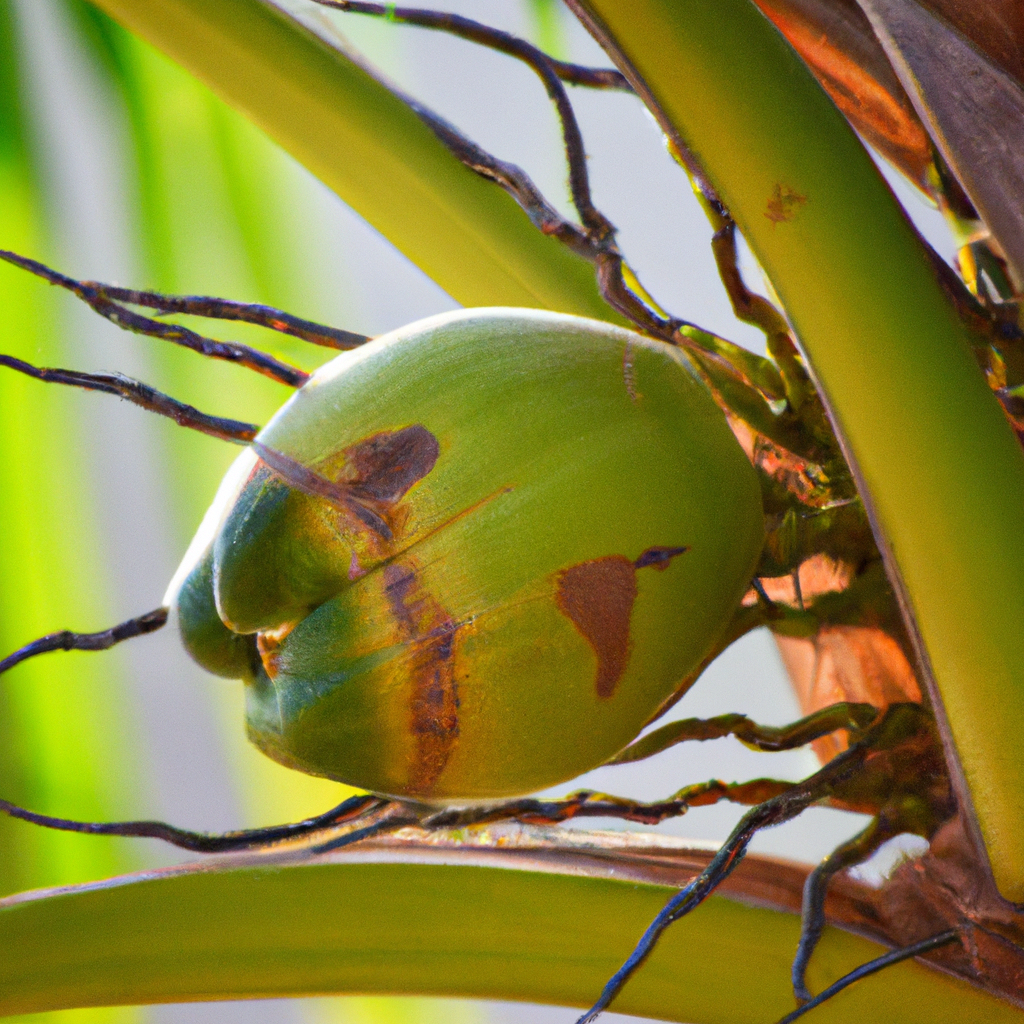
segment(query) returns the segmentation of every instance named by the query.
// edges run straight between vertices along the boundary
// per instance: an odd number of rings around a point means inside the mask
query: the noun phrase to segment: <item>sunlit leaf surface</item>
[[[350,58],[326,45],[288,16],[260,0],[101,0],[99,5],[206,82],[319,177],[459,302],[472,305],[510,305],[540,307],[607,318],[612,314],[598,297],[590,265],[535,229],[509,196],[461,165],[402,99]]]
[[[355,992],[438,993],[588,1006],[673,889],[636,880],[616,880],[614,867],[596,871],[566,856],[557,870],[515,870],[511,858],[501,867],[447,863],[396,862],[394,852],[377,864],[372,853],[355,859],[278,861],[264,856],[122,879],[78,889],[26,895],[0,904],[0,941],[9,952],[0,966],[0,1008],[7,1013],[65,1005]],[[787,967],[800,927],[795,916],[714,896],[699,912],[671,929],[614,1009],[693,1024],[776,1020],[793,1007]],[[898,1021],[902,1024],[956,1024],[966,1019],[1018,1022],[1022,1013],[927,967],[908,962],[853,987],[817,1012],[821,1022]],[[819,987],[881,952],[878,945],[832,929],[815,956],[812,985]]]

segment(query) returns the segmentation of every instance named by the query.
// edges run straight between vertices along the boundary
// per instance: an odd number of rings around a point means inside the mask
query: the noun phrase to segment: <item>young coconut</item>
[[[464,310],[411,324],[326,364],[289,400],[232,467],[168,592],[186,646],[196,661],[214,673],[245,680],[248,735],[266,754],[290,767],[384,794],[435,804],[528,793],[572,778],[608,760],[635,736],[710,651],[748,588],[765,535],[758,480],[722,415],[680,350],[604,323],[530,309]]]

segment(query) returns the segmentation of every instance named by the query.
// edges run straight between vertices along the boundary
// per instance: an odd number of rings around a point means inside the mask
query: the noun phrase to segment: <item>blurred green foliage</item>
[[[304,268],[303,234],[312,213],[301,198],[302,174],[261,133],[185,73],[83,0],[59,0],[50,6],[99,85],[98,101],[110,112],[129,186],[124,201],[136,248],[127,261],[141,268],[143,279],[126,283],[172,292],[195,291],[260,301],[315,317],[339,306],[338,296],[324,294],[325,275]],[[117,578],[103,557],[111,541],[100,526],[105,496],[90,475],[90,406],[107,398],[51,387],[7,371],[0,374],[0,650],[6,652],[55,629],[103,630],[118,618]],[[31,660],[9,675],[0,689],[0,794],[35,810],[92,821],[153,814],[145,799],[152,791],[124,659],[111,655],[69,654]],[[21,4],[0,0],[0,245],[59,266],[68,253],[46,157],[48,125],[39,122],[44,106],[33,93],[34,75]],[[134,843],[46,831],[4,818],[0,820],[0,889],[4,894],[38,886],[74,884],[144,867],[151,853]],[[223,737],[242,824],[298,818],[336,803],[343,787],[283,770],[254,751],[244,740],[239,694],[213,681],[214,730]],[[143,348],[148,382],[203,409],[251,421],[265,422],[289,391],[264,378],[146,339],[116,334],[116,342]],[[4,263],[0,267],[0,350],[40,365],[81,367],[82,348],[69,332],[74,301]],[[164,526],[174,550],[182,553],[235,450],[165,422],[152,431],[159,474],[169,499]],[[381,1024],[437,1013],[469,1023],[481,1019],[477,1009],[375,998],[307,1004],[309,1019]],[[331,354],[237,324],[217,335],[252,343],[309,369]],[[74,1010],[57,1016],[67,1023],[144,1020],[147,1009]],[[78,265],[66,269],[89,276],[94,268]]]

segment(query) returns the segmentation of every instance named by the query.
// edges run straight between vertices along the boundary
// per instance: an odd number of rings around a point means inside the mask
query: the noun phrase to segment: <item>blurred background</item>
[[[315,179],[185,73],[80,0],[0,0],[0,247],[40,259],[73,276],[171,292],[209,294],[275,305],[300,315],[373,336],[457,305]],[[236,449],[107,397],[48,385],[0,369],[0,656],[56,628],[97,631],[160,605],[165,587]],[[346,795],[342,786],[288,772],[257,753],[244,739],[241,686],[205,675],[184,654],[172,630],[99,654],[55,654],[20,665],[0,685],[0,795],[44,813],[93,820],[156,817],[184,827],[216,831],[298,819],[331,807]],[[709,228],[652,120],[633,96],[574,90],[598,204],[619,228],[621,245],[646,286],[664,307],[728,338],[764,351],[759,332],[735,321],[711,260]],[[495,155],[522,165],[560,210],[569,207],[557,120],[535,75],[515,61],[433,32],[319,10],[306,0],[281,2],[324,37],[349,45]],[[287,396],[286,389],[254,374],[118,330],[67,295],[0,263],[0,350],[40,365],[122,371],[211,413],[263,423]],[[441,1000],[350,998],[92,1010],[43,1015],[60,1024],[101,1022],[336,1024],[558,1024],[576,1019],[571,1010]],[[74,883],[187,859],[153,842],[61,835],[4,819],[0,821],[1,891]],[[594,772],[559,791],[586,786],[635,797],[657,798],[705,778],[803,777],[817,766],[809,751],[760,755],[728,738],[666,753],[642,764]],[[674,718],[737,712],[777,725],[800,716],[770,636],[757,632],[727,651],[671,713]],[[604,55],[555,0],[447,0],[446,8],[524,35],[561,57],[606,66]],[[858,816],[814,808],[794,823],[757,836],[755,849],[813,862],[863,826]],[[311,369],[327,353],[235,324],[199,328],[216,337],[249,342]],[[724,806],[697,809],[661,830],[699,840],[722,840],[743,811]],[[934,246],[950,260],[955,246],[940,216],[891,173],[893,187]],[[745,252],[747,277],[760,287],[757,267]]]

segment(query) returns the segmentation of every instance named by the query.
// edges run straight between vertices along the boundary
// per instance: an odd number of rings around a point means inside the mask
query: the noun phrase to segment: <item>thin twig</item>
[[[14,818],[52,829],[87,834],[158,839],[180,848],[201,853],[216,853],[255,849],[322,831],[359,819],[386,807],[390,803],[386,799],[368,794],[351,797],[326,813],[296,823],[216,834],[186,830],[161,822],[148,820],[98,823],[71,820],[34,813],[0,798],[0,811]]]
[[[777,364],[785,384],[787,398],[792,409],[798,411],[808,396],[813,393],[813,384],[784,316],[767,298],[751,291],[747,286],[738,265],[738,254],[736,242],[736,225],[729,214],[704,201],[702,205],[713,227],[712,250],[720,278],[730,300],[734,314],[741,321],[757,327],[764,333],[768,349]]]
[[[385,17],[391,21],[442,31],[485,46],[523,61],[539,76],[559,115],[569,167],[569,185],[574,205],[588,234],[598,242],[614,237],[614,227],[594,206],[591,195],[582,134],[559,71],[575,66],[561,64],[530,43],[511,34],[463,17],[449,13],[353,0],[314,0],[321,6],[348,12]]]
[[[744,805],[758,804],[789,791],[794,787],[794,783],[771,779],[759,779],[748,782],[727,784],[716,779],[686,787],[666,800],[650,802],[632,800],[586,790],[555,799],[520,798],[489,806],[447,809],[435,812],[424,818],[421,825],[426,829],[458,828],[509,820],[535,825],[552,825],[578,818],[615,818],[648,825],[654,825],[684,814],[692,807],[712,805],[723,800]]]
[[[662,317],[641,300],[626,282],[624,274],[624,259],[616,250],[602,250],[596,255],[595,266],[598,284],[602,295],[612,307],[646,333],[672,344],[677,344],[676,333],[686,322],[680,319]]]
[[[670,900],[648,928],[624,964],[608,982],[594,1006],[578,1019],[577,1024],[589,1024],[607,1008],[639,967],[646,961],[666,928],[701,904],[731,873],[743,858],[754,835],[762,829],[791,820],[812,804],[826,797],[838,783],[846,779],[862,764],[867,752],[865,745],[859,744],[843,752],[812,776],[777,796],[757,805],[745,814],[708,866],[692,881]]]
[[[773,752],[794,749],[838,730],[844,730],[854,733],[860,732],[872,725],[880,715],[878,709],[870,704],[846,702],[840,702],[821,709],[795,722],[782,726],[764,726],[740,714],[727,714],[708,719],[690,718],[669,723],[633,742],[606,764],[615,765],[643,760],[681,742],[704,741],[733,736],[747,746],[758,751]]]
[[[439,29],[503,52],[519,56],[507,48],[510,40],[526,46],[530,44],[505,32],[450,13],[416,9],[400,8],[379,4],[356,2],[347,3],[342,0],[313,0],[323,6],[350,12],[384,16],[388,20]],[[558,78],[568,84],[598,89],[620,90],[632,93],[632,88],[622,73],[613,68],[594,68],[560,60],[549,55],[543,54]]]
[[[696,185],[704,199],[724,210],[724,206],[697,160],[689,151],[684,141],[653,95],[650,89],[612,35],[598,18],[589,11],[580,0],[562,0],[605,52],[656,120],[664,133],[670,153],[687,172]]]
[[[41,654],[58,650],[100,651],[109,649],[125,640],[159,630],[167,623],[169,608],[163,607],[128,620],[104,631],[92,633],[77,633],[65,630],[49,634],[25,645],[0,661],[0,675],[24,661]]]
[[[191,406],[170,397],[143,383],[118,373],[102,373],[94,374],[58,368],[40,368],[11,356],[0,354],[0,364],[41,381],[67,385],[114,395],[147,410],[172,419],[181,426],[197,430],[212,437],[245,445],[255,437],[259,429],[256,425],[205,414]]]
[[[703,347],[692,335],[716,337],[709,332],[682,319],[659,317],[627,284],[623,256],[615,249],[613,237],[596,240],[559,214],[524,171],[516,165],[498,160],[438,115],[410,97],[402,97],[460,162],[481,176],[496,183],[512,196],[539,230],[559,240],[574,252],[595,264],[599,289],[608,304],[642,331],[673,345],[682,344],[691,349]],[[707,355],[728,363],[728,356],[705,349]],[[737,380],[743,377],[743,369],[736,367]]]
[[[383,818],[365,827],[350,832],[311,847],[311,852],[317,854],[323,854],[352,845],[365,839],[396,831],[406,826],[416,824],[419,820],[417,814],[401,810],[393,814]],[[382,807],[388,806],[384,803]],[[401,804],[395,807],[400,808]]]
[[[152,309],[161,314],[186,314],[205,318],[244,322],[298,338],[318,346],[339,350],[349,350],[360,346],[371,339],[367,336],[304,319],[267,305],[241,302],[208,296],[175,296],[149,291],[131,289],[90,281],[83,284],[95,289],[102,297]]]
[[[825,924],[825,901],[830,881],[841,870],[866,861],[881,845],[895,834],[882,821],[880,817],[876,817],[856,836],[840,845],[809,874],[804,884],[800,941],[791,968],[792,985],[795,997],[800,1004],[813,999],[806,985],[806,971],[813,953],[821,937]]]
[[[779,1020],[777,1024],[789,1024],[823,1003],[850,985],[885,968],[914,957],[919,956],[951,943],[959,938],[959,934],[954,928],[915,943],[893,951],[868,962],[862,965],[841,978],[795,1010]]]
[[[529,176],[518,166],[492,156],[448,122],[415,100],[405,97],[412,109],[445,145],[467,168],[499,185],[514,198],[532,222],[542,233],[556,238],[579,255],[592,261],[598,250],[593,241],[576,225],[564,218],[543,195]]]
[[[203,336],[184,326],[166,323],[143,316],[112,300],[103,293],[102,286],[69,277],[39,262],[6,250],[0,250],[0,258],[74,294],[102,316],[123,329],[140,334],[155,337],[189,349],[208,357],[238,364],[291,387],[300,387],[310,378],[308,373],[243,344],[217,341]]]
[[[386,810],[395,829],[416,823],[428,832],[512,820],[531,825],[550,825],[576,818],[611,817],[651,825],[686,813],[690,807],[710,805],[725,800],[745,805],[758,804],[794,789],[794,783],[762,778],[745,783],[726,784],[716,780],[688,787],[666,801],[646,803],[585,791],[556,800],[521,799],[484,807],[439,810],[373,796],[357,797],[324,814],[298,823],[217,835],[187,831],[155,820],[105,823],[85,822],[39,814],[0,799],[0,812],[47,828],[91,834],[155,838],[198,852],[214,853],[227,850],[252,849],[333,827],[354,818]],[[327,852],[349,842],[344,836],[311,848],[315,852]]]

